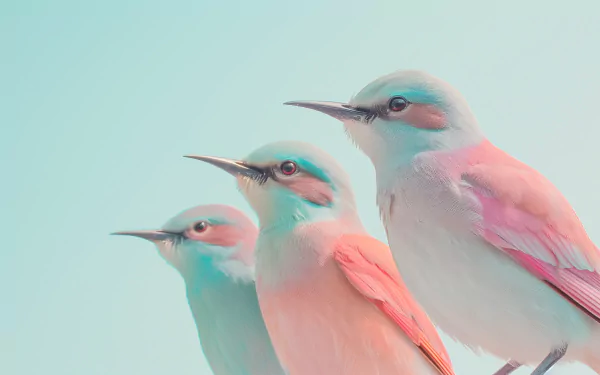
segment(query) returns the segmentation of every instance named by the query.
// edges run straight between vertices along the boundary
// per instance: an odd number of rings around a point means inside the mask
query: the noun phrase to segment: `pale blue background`
[[[107,235],[112,231],[156,227],[184,208],[203,203],[229,203],[251,212],[226,175],[210,166],[181,157],[188,152],[240,157],[264,143],[284,139],[311,141],[337,157],[351,174],[364,222],[373,235],[385,239],[374,202],[373,170],[367,159],[346,140],[339,123],[319,113],[281,106],[282,102],[295,99],[346,100],[372,79],[400,68],[423,68],[451,82],[465,93],[488,136],[499,145],[544,173],[568,196],[593,239],[600,242],[599,156],[600,12],[599,1],[504,1],[484,6],[478,1],[345,1],[332,0],[274,1],[46,1],[4,0],[0,6],[0,143],[2,180],[0,281],[3,302],[0,311],[0,374],[123,374],[209,374],[185,299],[182,281],[146,241]],[[502,362],[489,356],[478,357],[444,336],[459,375],[490,375]],[[582,366],[566,366],[555,373],[593,374]]]

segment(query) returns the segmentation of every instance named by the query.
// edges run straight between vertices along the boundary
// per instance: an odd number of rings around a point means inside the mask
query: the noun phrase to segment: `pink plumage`
[[[257,214],[260,224],[260,232],[256,247],[256,288],[261,311],[278,357],[290,375],[325,374],[363,375],[368,374],[391,375],[403,374],[428,375],[454,375],[450,359],[432,323],[409,293],[395,266],[389,248],[366,233],[358,215],[348,177],[333,158],[314,146],[298,142],[283,142],[264,146],[256,150],[243,161],[201,156],[195,157],[222,168],[237,177],[239,188]]]
[[[600,252],[589,238],[571,206],[555,187],[538,172],[500,150],[487,140],[466,100],[453,86],[423,71],[398,71],[374,80],[347,103],[315,101],[288,102],[288,104],[320,111],[343,122],[348,135],[371,160],[376,170],[377,201],[393,255],[407,287],[434,322],[448,334],[474,350],[482,350],[515,363],[536,365],[533,375],[543,375],[559,360],[584,362],[600,374]],[[505,375],[515,370],[510,364],[497,373]]]
[[[453,374],[451,362],[444,346],[435,328],[407,290],[396,268],[388,247],[384,244],[371,237],[362,235],[346,235],[341,237],[335,245],[334,258],[352,285],[367,299],[394,321],[440,372],[440,374],[447,375]]]
[[[594,319],[600,323],[600,252],[587,235],[581,223],[570,205],[558,190],[535,170],[493,146],[490,142],[484,141],[480,145],[461,151],[466,154],[468,168],[460,176],[468,185],[463,188],[472,192],[479,199],[481,219],[475,223],[475,231],[496,247],[504,251],[521,265],[563,294]]]
[[[257,267],[257,290],[265,321],[278,355],[291,374],[328,373],[359,375],[372,372],[391,375],[399,373],[441,375],[454,375],[452,364],[439,335],[427,316],[410,295],[394,266],[393,258],[386,245],[365,234],[344,234],[342,222],[322,222],[317,224],[297,227],[282,243],[275,235],[269,239],[269,247],[261,247]],[[291,254],[276,261],[277,269],[273,264],[274,253],[282,251]],[[311,261],[312,254],[317,256]]]

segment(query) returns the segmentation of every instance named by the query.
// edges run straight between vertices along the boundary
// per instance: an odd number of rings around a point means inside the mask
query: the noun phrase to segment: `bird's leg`
[[[560,347],[552,350],[548,355],[542,362],[530,375],[544,375],[548,371],[566,354],[568,346],[567,344],[564,344]]]
[[[506,375],[510,374],[520,367],[522,365],[521,364],[515,361],[511,360],[509,360],[505,365],[492,375]]]

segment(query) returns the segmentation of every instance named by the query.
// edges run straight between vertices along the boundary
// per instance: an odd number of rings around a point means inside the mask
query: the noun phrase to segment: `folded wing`
[[[454,375],[450,359],[440,338],[435,328],[426,315],[410,294],[400,277],[389,249],[386,245],[375,239],[364,235],[345,235],[335,244],[334,258],[349,281],[362,295],[393,320],[421,351],[424,355],[442,375]]]
[[[580,221],[569,204],[556,187],[535,170],[513,159],[506,159],[506,162],[493,164],[479,163],[472,166],[462,176],[461,190],[465,194],[472,194],[478,204],[479,218],[474,224],[474,231],[488,242],[503,251],[519,264],[545,282],[584,311],[591,317],[600,322],[600,252],[587,235]]]

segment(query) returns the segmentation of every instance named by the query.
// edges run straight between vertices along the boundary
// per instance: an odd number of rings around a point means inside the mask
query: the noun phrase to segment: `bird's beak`
[[[306,108],[318,111],[342,121],[346,121],[350,120],[368,123],[373,116],[370,111],[353,107],[345,103],[321,101],[292,101],[284,103],[284,105],[288,105]]]
[[[178,236],[178,234],[164,231],[160,230],[146,230],[142,231],[125,231],[112,233],[112,235],[122,235],[133,236],[145,239],[150,241],[155,242],[170,240]]]
[[[227,172],[236,177],[241,176],[249,178],[256,181],[264,181],[266,178],[266,172],[262,169],[256,166],[253,166],[243,161],[224,158],[219,157],[187,155],[185,157],[203,161],[213,165]]]

